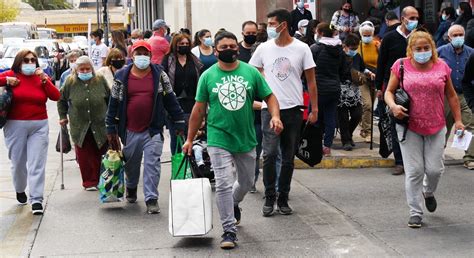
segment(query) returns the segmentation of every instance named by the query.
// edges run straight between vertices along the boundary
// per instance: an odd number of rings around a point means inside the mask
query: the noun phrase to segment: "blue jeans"
[[[318,120],[317,124],[324,128],[324,139],[323,137],[324,146],[331,147],[333,143],[335,128],[336,128],[337,110],[337,105],[339,101],[340,93],[330,95],[318,96]]]
[[[277,190],[275,186],[278,181],[278,192],[282,195],[288,195],[290,191],[290,187],[294,168],[294,159],[300,133],[303,118],[302,111],[298,108],[290,108],[292,109],[280,110],[280,118],[283,124],[284,129],[279,136],[269,127],[271,116],[267,109],[262,110],[262,123],[263,139],[262,143],[263,149],[263,179],[265,187],[265,196],[275,196]],[[277,157],[280,149],[281,151],[282,161],[280,175],[277,182]]]

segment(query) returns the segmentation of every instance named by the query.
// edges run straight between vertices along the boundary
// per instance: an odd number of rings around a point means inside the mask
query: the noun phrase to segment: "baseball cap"
[[[163,27],[169,27],[163,19],[158,19],[156,20],[155,20],[153,24],[152,29],[155,30],[159,29]]]
[[[132,47],[131,51],[133,52],[138,48],[143,47],[147,49],[147,50],[151,52],[151,46],[147,41],[143,40],[139,40],[135,42],[132,46]]]
[[[305,27],[308,25],[309,21],[307,19],[303,19],[299,21],[298,24],[298,28]]]

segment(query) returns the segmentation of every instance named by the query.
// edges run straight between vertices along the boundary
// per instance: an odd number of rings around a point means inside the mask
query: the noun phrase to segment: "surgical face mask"
[[[256,41],[256,37],[257,39],[256,35],[244,35],[244,42],[250,45],[253,45]]]
[[[304,2],[299,2],[298,1],[297,6],[299,9],[303,9],[304,7]]]
[[[134,61],[133,61],[135,66],[139,69],[144,70],[148,68],[150,64],[150,57],[145,55],[137,55],[135,56],[134,57]]]
[[[93,39],[90,40],[90,45],[93,45],[91,46],[96,45],[95,40]]]
[[[276,27],[268,27],[267,30],[268,37],[271,39],[277,39],[280,35],[281,32],[277,32],[277,29],[280,25],[281,27],[281,24]]]
[[[357,50],[353,50],[349,49],[346,51],[345,50],[346,55],[350,57],[354,57],[357,53]]]
[[[419,52],[414,52],[414,58],[416,62],[420,64],[424,64],[431,60],[432,55],[432,51],[430,49],[429,51]]]
[[[362,36],[362,42],[366,44],[368,44],[372,42],[373,41],[373,37],[371,36]]]
[[[456,9],[456,13],[459,17],[461,14],[461,13],[460,9]]]
[[[218,59],[225,63],[232,63],[236,61],[237,60],[238,52],[237,50],[229,49],[224,49],[226,50],[218,51]]]
[[[70,63],[70,65],[69,65],[72,70],[73,70],[77,67],[76,63]]]
[[[302,29],[302,35],[305,36],[306,34],[307,28],[305,27],[303,28]]]
[[[119,69],[123,67],[125,63],[125,60],[111,60],[111,64],[114,68]]]
[[[317,44],[319,41],[319,37],[316,33],[314,36],[314,39]]]
[[[204,38],[204,45],[208,46],[209,47],[213,46],[212,38],[211,37],[208,37]]]
[[[446,14],[442,14],[442,17],[441,17],[443,21],[446,21],[447,17],[447,15]]]
[[[22,64],[21,69],[22,73],[25,75],[29,76],[34,74],[36,70],[36,64],[29,63],[27,64]]]
[[[79,71],[78,76],[78,78],[83,81],[87,81],[91,79],[92,79],[93,75],[92,72],[84,73],[80,73]]]
[[[408,24],[407,22],[406,27],[409,31],[413,31],[418,26],[418,22],[417,20],[413,21],[412,20],[408,20]]]
[[[457,36],[459,37],[455,37],[451,40],[451,44],[456,48],[461,48],[464,44],[464,36]]]

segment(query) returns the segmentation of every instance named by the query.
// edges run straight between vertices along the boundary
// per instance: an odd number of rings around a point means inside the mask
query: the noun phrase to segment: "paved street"
[[[429,257],[435,256],[470,257],[474,252],[474,204],[473,183],[474,173],[459,166],[449,166],[441,181],[437,195],[439,209],[433,214],[426,214],[423,228],[416,230],[407,228],[408,210],[405,199],[403,177],[391,176],[389,169],[295,170],[290,202],[295,211],[293,216],[261,217],[262,195],[262,185],[260,180],[258,187],[259,193],[249,194],[242,204],[242,221],[238,231],[239,247],[231,251],[222,251],[218,246],[221,230],[216,207],[214,205],[214,228],[207,237],[173,238],[168,231],[168,200],[170,163],[163,163],[159,203],[163,213],[156,215],[147,215],[142,193],[139,189],[139,201],[135,204],[120,203],[100,205],[97,192],[86,192],[82,190],[79,170],[71,153],[66,155],[65,170],[65,190],[60,190],[60,178],[57,174],[59,166],[59,154],[54,151],[57,131],[54,103],[49,103],[51,127],[46,190],[47,203],[44,217],[32,217],[29,206],[17,206],[9,172],[9,163],[2,136],[0,141],[0,256],[110,256],[114,255],[129,256],[141,255],[154,256],[218,256],[227,255],[250,256],[364,256],[379,257],[396,256]]]

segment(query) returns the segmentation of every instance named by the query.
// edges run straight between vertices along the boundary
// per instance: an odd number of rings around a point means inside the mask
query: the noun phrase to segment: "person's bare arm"
[[[455,121],[455,131],[460,130],[464,131],[465,127],[463,123],[462,124],[462,119],[460,107],[460,103],[456,92],[452,83],[452,79],[451,81],[450,77],[446,83],[445,92],[446,97]]]
[[[311,108],[310,112],[308,116],[308,121],[312,124],[316,123],[318,119],[318,97],[316,81],[315,76],[315,68],[311,68],[304,71],[307,83],[309,94],[310,96]]]
[[[192,153],[192,146],[194,138],[202,123],[202,121],[206,113],[207,106],[207,102],[196,102],[193,108],[189,119],[189,123],[187,139],[185,143],[182,147],[183,153],[187,153],[189,155],[193,154]]]
[[[274,94],[271,94],[265,98],[265,102],[267,103],[269,113],[271,114],[270,127],[277,135],[280,134],[283,129],[283,125],[280,119],[280,110],[278,101]]]

